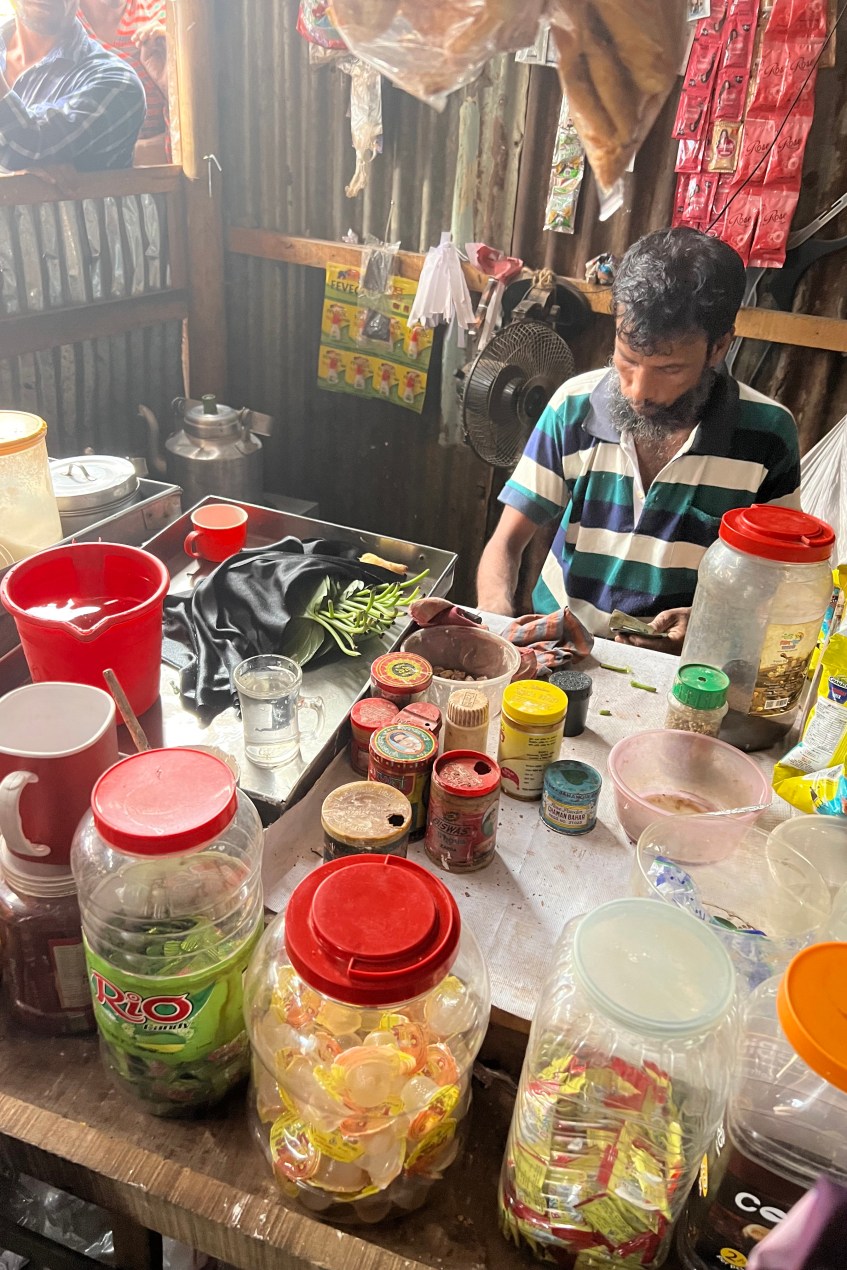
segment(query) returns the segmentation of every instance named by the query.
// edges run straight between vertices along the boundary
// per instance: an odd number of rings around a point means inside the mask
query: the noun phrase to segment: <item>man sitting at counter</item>
[[[477,579],[478,607],[511,616],[521,557],[539,527],[561,518],[556,535],[533,594],[534,611],[547,614],[566,606],[596,635],[609,637],[609,617],[616,608],[649,621],[662,640],[628,637],[633,644],[680,652],[702,557],[717,536],[721,517],[729,509],[767,502],[799,507],[800,464],[796,426],[789,410],[732,378],[722,363],[734,333],[734,323],[745,287],[745,270],[739,255],[727,244],[687,227],[648,234],[627,250],[611,291],[616,329],[611,367],[569,379],[553,396],[499,500],[505,504],[500,521],[481,558]]]
[[[77,0],[11,0],[16,18],[0,29],[0,170],[13,171],[55,164],[73,164],[80,170],[102,170],[129,167],[132,162],[134,145],[145,116],[145,98],[142,84],[133,69],[89,37],[76,17]]]

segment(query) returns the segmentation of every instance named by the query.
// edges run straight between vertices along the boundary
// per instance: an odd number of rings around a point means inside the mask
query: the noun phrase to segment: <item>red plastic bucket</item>
[[[162,637],[163,601],[170,579],[165,566],[155,557],[139,548],[109,543],[81,543],[49,548],[14,565],[0,581],[0,600],[14,618],[33,682],[64,681],[104,687],[103,669],[113,668],[136,714],[145,713],[159,696]]]

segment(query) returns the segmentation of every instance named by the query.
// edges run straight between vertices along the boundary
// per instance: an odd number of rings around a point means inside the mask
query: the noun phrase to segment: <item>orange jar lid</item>
[[[816,1073],[841,1091],[847,1092],[847,943],[829,942],[811,946],[798,953],[788,965],[778,989],[777,1006],[779,1021],[785,1036],[799,1057]]]
[[[47,424],[43,419],[32,414],[14,411],[0,411],[0,457],[25,450],[33,446],[46,434]]]

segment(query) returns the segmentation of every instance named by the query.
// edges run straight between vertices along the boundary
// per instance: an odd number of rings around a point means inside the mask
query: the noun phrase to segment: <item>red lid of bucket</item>
[[[791,563],[812,563],[829,560],[835,541],[835,534],[831,527],[821,519],[794,509],[770,505],[754,505],[750,507],[731,510],[722,517],[719,534],[721,539],[730,546],[750,555]]]
[[[102,838],[111,845],[130,854],[145,856],[162,856],[193,849],[213,839],[233,820],[237,806],[236,783],[228,766],[214,755],[186,748],[151,749],[131,756],[106,771],[95,784],[92,796],[92,808],[95,824]]]
[[[292,965],[307,985],[334,999],[354,1005],[379,1006],[409,1000],[431,989],[445,977],[456,958],[461,926],[458,908],[443,883],[418,863],[396,856],[350,856],[319,866],[294,889],[286,909],[285,946]]]

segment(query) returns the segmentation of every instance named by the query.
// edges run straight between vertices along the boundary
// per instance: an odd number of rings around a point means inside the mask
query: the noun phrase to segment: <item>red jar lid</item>
[[[433,674],[431,664],[421,656],[411,653],[394,652],[382,655],[373,662],[371,668],[372,683],[380,690],[394,696],[422,693],[430,686]]]
[[[351,723],[362,732],[372,733],[389,724],[396,718],[399,712],[397,706],[386,698],[366,698],[355,703],[350,712]]]
[[[473,798],[487,796],[496,790],[500,784],[501,774],[498,764],[483,754],[468,750],[457,750],[444,753],[436,761],[434,771],[439,784],[446,793],[460,797]]]
[[[439,707],[432,703],[422,701],[412,703],[404,708],[396,718],[398,724],[409,724],[427,729],[437,735],[442,725],[442,713]]]
[[[831,527],[821,519],[794,509],[770,505],[754,505],[750,507],[731,510],[722,517],[719,534],[721,539],[735,549],[754,556],[791,563],[814,563],[828,560],[835,543],[835,535]]]
[[[315,868],[294,890],[287,905],[285,921],[285,947],[293,968],[310,987],[336,1000],[354,1005],[384,1006],[412,999],[436,986],[448,973],[457,955],[461,924],[457,905],[442,882],[421,866],[400,856],[348,856]]]
[[[112,767],[99,778],[92,792],[92,808],[95,824],[100,835],[109,844],[129,853],[142,856],[162,856],[189,850],[212,840],[232,821],[238,806],[235,780],[227,765],[215,756],[188,748],[168,748],[151,750],[130,756]]]

